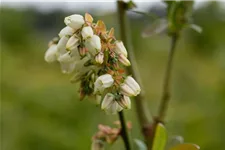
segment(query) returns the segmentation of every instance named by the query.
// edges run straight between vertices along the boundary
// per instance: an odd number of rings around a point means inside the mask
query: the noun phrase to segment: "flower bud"
[[[87,39],[85,42],[85,46],[92,55],[94,55],[98,52],[100,52],[101,48],[101,42],[100,38],[96,35],[91,36],[93,37]]]
[[[101,105],[101,109],[104,110],[110,108],[108,107],[112,107],[110,106],[114,103],[115,99],[114,101],[115,97],[113,94],[109,93],[107,93],[104,98]]]
[[[104,55],[101,51],[99,54],[95,56],[95,60],[98,64],[102,64],[104,60]]]
[[[57,47],[59,54],[63,54],[66,53],[66,45],[69,39],[69,37],[67,36],[63,36],[59,41],[57,45]]]
[[[115,46],[115,52],[118,54],[123,54],[126,58],[127,56],[127,51],[122,41],[116,41],[115,44],[116,48]]]
[[[125,80],[123,84],[119,87],[121,87],[121,93],[127,96],[137,96],[140,92],[141,90],[139,85],[132,77],[128,76]]]
[[[100,76],[96,79],[96,80],[94,84],[95,85],[94,89],[94,93],[98,92],[102,93],[104,90],[104,89],[112,86],[114,82],[114,80],[110,74],[105,74]]]
[[[57,59],[56,55],[57,51],[57,45],[56,44],[52,44],[45,53],[45,54],[44,58],[46,62],[50,63],[56,61]]]
[[[130,66],[131,65],[130,62],[127,57],[122,54],[119,55],[119,60],[122,64],[126,66]]]
[[[60,31],[59,36],[61,38],[64,36],[72,36],[74,32],[73,28],[72,28],[68,26],[65,27]]]
[[[129,97],[124,95],[123,96],[123,97],[117,101],[118,104],[125,109],[131,109],[131,101]]]
[[[74,36],[70,37],[66,45],[66,49],[70,50],[70,49],[74,48],[78,48],[77,47],[79,44],[79,39],[75,36],[77,35],[72,35]]]
[[[87,49],[83,47],[84,48],[79,48],[79,52],[81,56],[85,56],[87,52]]]
[[[115,100],[115,96],[111,93],[107,93],[104,98],[102,102],[101,109],[105,110],[107,114],[115,114],[123,109],[121,108],[123,107],[119,106],[119,105]]]
[[[66,25],[74,29],[75,30],[76,30],[82,27],[82,26],[85,22],[83,16],[76,14],[72,15],[67,17],[65,17],[64,22]]]
[[[93,36],[93,31],[91,27],[89,26],[85,27],[84,26],[81,32],[83,39],[85,39],[89,38]]]

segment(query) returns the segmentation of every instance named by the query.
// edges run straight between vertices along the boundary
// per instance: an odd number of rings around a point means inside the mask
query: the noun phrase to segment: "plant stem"
[[[129,136],[127,131],[126,122],[124,116],[123,111],[121,111],[117,114],[119,114],[119,118],[121,123],[121,135],[124,142],[124,144],[126,148],[126,150],[131,150],[131,146],[129,140]]]
[[[136,107],[137,117],[141,126],[143,134],[147,143],[147,145],[149,144],[151,135],[152,134],[152,130],[150,122],[150,114],[145,100],[144,99],[144,92],[141,80],[136,62],[135,56],[133,50],[133,48],[131,42],[131,38],[128,21],[126,13],[127,7],[125,2],[118,0],[117,3],[118,12],[119,18],[120,29],[121,39],[123,42],[128,51],[128,59],[130,60],[131,64],[131,65],[127,70],[128,74],[132,74],[132,75],[136,81],[140,84],[142,91],[139,95],[135,97],[135,101]]]
[[[171,37],[171,47],[170,47],[168,59],[165,74],[163,84],[162,95],[159,108],[158,115],[159,116],[155,117],[153,125],[153,133],[151,138],[151,142],[152,142],[153,142],[156,128],[158,123],[162,123],[164,124],[166,112],[167,112],[169,101],[171,96],[170,89],[171,77],[171,73],[173,65],[173,61],[175,50],[175,49],[177,42],[178,38],[177,34],[173,34]],[[149,150],[151,150],[152,146],[153,146],[152,143],[151,144],[151,146],[147,148],[149,148]]]
[[[171,47],[169,53],[166,69],[165,74],[163,85],[162,95],[159,109],[158,113],[158,117],[157,118],[158,122],[162,122],[163,123],[165,118],[166,112],[168,108],[169,101],[171,96],[170,90],[171,78],[171,73],[173,65],[173,60],[175,51],[175,47],[177,42],[177,38],[178,38],[176,34],[171,37]]]

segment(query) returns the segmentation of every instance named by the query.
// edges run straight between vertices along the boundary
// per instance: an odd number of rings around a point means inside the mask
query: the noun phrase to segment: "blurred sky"
[[[1,6],[6,6],[15,8],[22,9],[33,7],[42,12],[48,12],[57,9],[61,9],[65,11],[66,10],[70,11],[75,9],[77,10],[81,10],[85,8],[95,9],[96,8],[100,8],[99,11],[108,12],[112,12],[116,10],[116,0],[65,0],[67,1],[59,0],[34,0],[36,1],[28,0],[2,0],[1,2]],[[160,0],[134,0],[138,7],[138,9],[144,10],[150,8],[148,7],[158,2],[160,2]],[[204,0],[196,0],[195,7],[197,7],[201,5]],[[54,3],[54,5],[46,5],[46,3]],[[109,5],[104,5],[107,3],[112,3]],[[71,5],[71,3],[74,3],[74,5]]]

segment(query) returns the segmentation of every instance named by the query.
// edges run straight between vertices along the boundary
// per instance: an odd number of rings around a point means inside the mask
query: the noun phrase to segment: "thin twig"
[[[141,82],[141,78],[139,74],[138,68],[136,62],[135,56],[133,50],[133,48],[131,42],[131,38],[126,11],[127,7],[125,2],[118,0],[117,3],[119,19],[120,28],[121,38],[124,43],[124,44],[128,51],[128,57],[131,63],[131,65],[127,70],[128,74],[132,74],[132,75],[136,81],[140,84],[142,91],[139,95],[135,97],[135,101],[136,107],[137,117],[139,120],[142,130],[142,132],[148,145],[149,145],[150,139],[152,133],[150,121],[150,114],[145,100],[144,99],[144,92],[143,87]]]
[[[173,35],[171,38],[171,47],[169,52],[168,61],[167,63],[165,75],[163,85],[162,95],[159,109],[158,116],[157,118],[158,122],[162,122],[163,123],[165,118],[166,112],[168,108],[168,105],[171,95],[170,85],[171,81],[171,73],[173,65],[173,60],[175,51],[175,47],[177,42],[177,35]]]
[[[119,118],[121,123],[121,135],[124,142],[124,144],[126,148],[126,150],[131,150],[131,144],[130,146],[129,136],[127,131],[126,122],[124,116],[123,111],[121,111],[117,114],[119,114]]]

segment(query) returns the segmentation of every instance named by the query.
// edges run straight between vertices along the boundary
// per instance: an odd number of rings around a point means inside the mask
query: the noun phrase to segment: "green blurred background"
[[[1,48],[1,150],[90,150],[91,138],[97,131],[97,126],[99,123],[112,125],[112,122],[118,119],[117,115],[109,116],[107,115],[97,107],[93,98],[86,99],[83,101],[79,101],[78,94],[78,84],[71,84],[69,81],[70,76],[62,74],[57,63],[49,64],[44,61],[44,54],[47,48],[47,43],[53,37],[57,35],[60,29],[64,27],[63,20],[65,16],[74,13],[79,13],[83,14],[87,12],[91,13],[95,20],[100,19],[106,22],[108,28],[115,27],[117,36],[119,35],[119,30],[116,13],[114,12],[98,12],[104,7],[98,7],[95,2],[96,7],[91,9],[83,9],[66,11],[66,8],[49,11],[42,11],[29,7],[25,9],[12,8],[5,5],[1,6],[0,20]],[[173,72],[172,97],[167,116],[167,122],[166,126],[170,135],[182,135],[186,142],[192,142],[200,145],[202,150],[223,150],[225,146],[224,138],[225,134],[225,19],[225,11],[224,2],[205,2],[194,11],[193,16],[194,22],[203,28],[203,33],[199,34],[190,29],[185,29],[177,46],[177,52],[175,56]],[[144,39],[140,36],[143,29],[150,21],[145,17],[129,13],[131,22],[132,37],[139,68],[144,85],[149,108],[150,108],[153,116],[156,114],[161,94],[162,84],[162,80],[168,53],[170,39],[164,35],[159,35]],[[132,137],[142,139],[133,102],[131,110],[125,111],[126,118],[134,123],[131,132]],[[154,6],[149,6],[148,10],[163,15],[165,11],[157,2]],[[120,138],[115,144],[106,148],[111,150],[124,149]],[[55,3],[47,3],[45,4],[53,7]],[[103,5],[112,5],[112,3],[106,3]],[[76,3],[71,3],[71,5],[76,5]],[[22,8],[23,3],[19,4]]]

